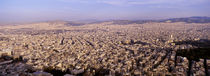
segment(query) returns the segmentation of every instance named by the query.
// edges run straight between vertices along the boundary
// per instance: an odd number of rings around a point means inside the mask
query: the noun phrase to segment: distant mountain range
[[[160,22],[180,22],[193,23],[210,23],[210,17],[206,17],[194,16],[196,17],[192,17],[180,18],[174,18],[162,20],[158,21]]]
[[[67,26],[79,26],[83,25],[88,24],[98,23],[111,22],[111,24],[121,25],[134,24],[140,24],[152,22],[157,22],[172,23],[178,22],[193,23],[210,23],[210,17],[194,16],[196,17],[192,17],[178,18],[171,18],[167,19],[153,20],[114,20],[102,21],[92,20],[88,21],[88,20],[83,21],[85,20],[81,21],[45,21],[48,23],[56,25],[57,24],[63,24]],[[1,24],[0,22],[0,26],[2,25],[6,25],[5,24]],[[18,24],[11,24],[14,25],[20,25]]]
[[[210,23],[210,17],[206,17],[196,16],[197,17],[192,17],[178,18],[171,18],[167,19],[153,20],[117,20],[103,21],[97,23],[109,22],[112,22],[112,24],[123,25],[132,24],[136,23],[134,24],[140,24],[152,22],[157,22],[172,23],[178,22],[193,23]],[[98,22],[94,22],[96,23]]]

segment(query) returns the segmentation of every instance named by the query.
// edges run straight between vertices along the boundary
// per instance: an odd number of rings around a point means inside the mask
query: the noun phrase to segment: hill
[[[181,18],[174,18],[161,20],[158,22],[180,22],[193,23],[210,23],[210,17],[206,17],[196,16],[195,17],[191,17]]]
[[[162,23],[162,22],[166,23],[164,22],[169,23],[181,22],[190,23],[210,23],[210,17],[195,16],[194,17],[190,17],[176,18],[163,19],[155,20],[117,20],[103,21],[97,23],[110,22],[115,25],[120,25],[135,24],[142,24],[151,22],[155,22]]]

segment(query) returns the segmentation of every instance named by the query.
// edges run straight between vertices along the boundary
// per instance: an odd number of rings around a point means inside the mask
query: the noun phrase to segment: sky
[[[127,20],[148,19],[160,19],[169,18],[180,17],[201,16],[210,16],[210,0],[0,0],[0,23],[9,22],[17,22],[38,21],[59,20],[68,20],[72,21],[77,20],[105,20],[114,19]]]

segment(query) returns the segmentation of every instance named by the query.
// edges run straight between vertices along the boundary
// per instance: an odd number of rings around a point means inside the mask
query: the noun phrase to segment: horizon
[[[0,11],[0,23],[11,23],[30,22],[51,21],[59,20],[68,21],[75,21],[102,20],[143,20],[147,19],[151,20],[158,19],[177,18],[182,17],[203,16],[210,16],[210,14],[208,14],[210,7],[210,1],[206,0],[193,0],[189,1],[185,0],[177,0],[173,1],[167,0],[38,0],[34,1],[30,0],[1,0],[0,3],[0,9],[5,9]]]
[[[192,16],[188,17],[173,17],[169,18],[155,19],[132,19],[134,20],[130,19],[111,19],[103,20],[93,19],[79,20],[47,20],[33,21],[25,21],[11,22],[0,22],[0,26],[5,25],[16,25],[27,24],[36,23],[51,22],[64,22],[62,21],[67,22],[74,22],[82,23],[86,23],[90,24],[89,23],[101,22],[105,22],[109,21],[107,22],[112,21],[125,21],[123,20],[128,21],[146,21],[144,20],[149,21],[151,20],[154,21],[169,20],[170,19],[185,18],[190,18],[195,17],[206,18],[204,17],[210,18],[209,16]]]

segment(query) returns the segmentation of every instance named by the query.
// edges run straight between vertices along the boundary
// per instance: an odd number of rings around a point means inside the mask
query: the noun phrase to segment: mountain
[[[178,22],[193,23],[210,23],[210,17],[195,16],[194,17],[190,17],[178,18],[171,18],[167,19],[153,20],[114,20],[110,21],[112,22],[112,24],[124,25],[131,24],[135,24],[133,23],[137,24],[141,24],[151,22],[164,22],[171,23]]]
[[[158,22],[180,22],[193,23],[210,23],[210,17],[203,17],[199,16],[195,16],[193,17],[179,18],[174,18],[161,20]]]
[[[114,24],[124,25],[129,24],[141,24],[149,22],[156,22],[153,20],[132,20],[134,21],[130,20],[116,20],[112,21],[113,23]]]
[[[72,21],[61,21],[63,20],[59,21],[60,20],[54,21],[50,21],[34,22],[30,22],[33,23],[49,23],[49,25],[58,25],[73,26],[79,26],[87,24],[98,24],[102,23],[109,22],[112,24],[116,25],[120,25],[135,24],[140,24],[152,22],[162,22],[171,23],[178,22],[193,23],[210,23],[210,17],[200,16],[195,16],[193,17],[174,18],[165,19],[155,20],[95,20],[97,19],[88,20]],[[6,23],[0,22],[0,26],[13,25],[30,24],[26,22],[27,23]]]
[[[72,21],[49,21],[46,23],[49,23],[51,25],[56,25],[61,24],[67,26],[80,26],[86,24],[82,22]]]

